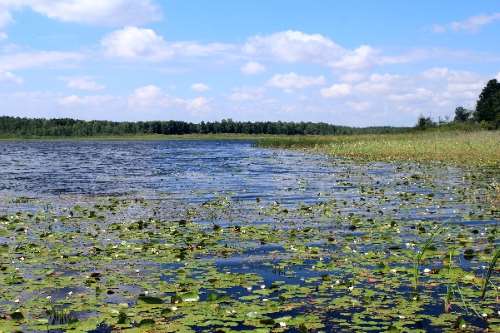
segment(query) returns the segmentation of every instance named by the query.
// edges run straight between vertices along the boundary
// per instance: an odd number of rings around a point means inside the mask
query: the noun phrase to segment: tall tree
[[[479,97],[474,115],[475,121],[498,122],[500,111],[500,83],[495,79],[488,81],[486,86],[483,90]]]

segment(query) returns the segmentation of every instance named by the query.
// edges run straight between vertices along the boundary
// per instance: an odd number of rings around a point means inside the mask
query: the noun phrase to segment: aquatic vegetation
[[[487,288],[489,283],[491,283],[490,279],[494,269],[495,269],[497,261],[500,256],[500,249],[497,249],[493,258],[492,259],[490,264],[486,275],[484,278],[484,280],[481,293],[481,299],[484,299],[486,294]]]
[[[418,292],[420,272],[421,266],[422,261],[425,255],[426,251],[430,250],[434,241],[436,236],[440,233],[442,229],[438,227],[438,229],[431,234],[431,235],[423,245],[420,250],[416,253],[416,257],[414,261],[414,267],[413,271],[414,279],[414,286],[415,292]]]
[[[304,154],[304,163],[294,169],[296,174],[280,169],[263,181],[258,172],[268,165],[252,165],[247,179],[231,169],[237,181],[224,183],[224,190],[216,193],[211,179],[205,181],[197,174],[189,190],[173,182],[170,192],[155,196],[134,193],[115,195],[52,195],[0,197],[0,332],[112,332],[290,332],[381,331],[402,332],[495,330],[500,324],[498,294],[498,213],[491,171],[410,163],[357,163],[341,160],[314,159],[309,165]],[[263,190],[258,192],[252,182],[257,179]],[[274,176],[282,188],[271,187]],[[279,159],[274,154],[266,159]]]

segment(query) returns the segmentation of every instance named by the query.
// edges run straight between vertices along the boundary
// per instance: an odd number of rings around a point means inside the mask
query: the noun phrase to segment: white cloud
[[[286,63],[314,63],[330,67],[336,70],[352,72],[361,70],[376,66],[407,63],[419,61],[439,55],[434,52],[419,49],[397,55],[386,55],[380,50],[368,45],[362,45],[354,49],[348,49],[341,46],[329,38],[320,34],[309,34],[299,31],[294,31],[290,30],[267,35],[260,35],[249,38],[246,43],[242,46],[243,53],[261,61],[269,60]]]
[[[207,108],[209,103],[209,101],[207,98],[203,97],[197,97],[191,100],[187,100],[185,103],[187,109],[190,110],[202,110]]]
[[[8,39],[8,35],[4,32],[1,32],[0,30],[0,42],[4,40]]]
[[[0,9],[0,23],[6,24],[10,22],[10,11],[28,8],[40,14],[59,21],[108,26],[119,26],[137,24],[137,25],[159,20],[162,16],[160,8],[150,0],[108,0],[104,1],[94,0],[0,0],[0,6],[3,6],[3,15]]]
[[[372,103],[371,103],[367,101],[351,101],[346,103],[348,107],[349,107],[354,110],[359,112],[368,110],[369,109],[372,107]]]
[[[87,107],[96,107],[106,105],[108,105],[116,100],[116,97],[107,95],[82,96],[75,95],[71,95],[69,96],[62,97],[57,100],[58,104],[62,106],[67,108],[82,107],[82,106]]]
[[[129,108],[135,110],[146,110],[169,109],[178,108],[192,111],[205,110],[209,108],[209,100],[204,97],[197,97],[193,99],[186,99],[170,96],[160,88],[154,85],[149,85],[147,86],[139,87],[129,96],[128,101]]]
[[[173,55],[173,51],[167,47],[165,40],[150,29],[146,29],[129,26],[111,33],[102,39],[101,44],[104,48],[105,54],[111,57],[116,57],[128,59],[133,59],[142,58],[152,60],[162,60],[170,57]]]
[[[267,85],[273,87],[282,89],[286,91],[290,91],[296,89],[301,89],[313,86],[324,85],[325,83],[325,78],[322,76],[312,77],[314,76],[302,76],[297,74],[293,72],[286,74],[277,74],[272,77],[267,83]]]
[[[161,61],[171,58],[175,56],[188,57],[207,56],[227,51],[233,47],[230,45],[218,43],[201,44],[194,42],[183,42],[167,43],[163,37],[157,34],[154,30],[129,26],[122,29],[114,31],[106,36],[101,40],[101,44],[107,56],[121,58],[131,60],[140,60]]]
[[[105,86],[95,82],[92,78],[85,76],[81,77],[74,77],[64,78],[64,81],[66,81],[68,87],[74,89],[82,90],[87,91],[99,91],[105,89]]]
[[[228,99],[235,102],[253,101],[262,99],[264,94],[264,89],[262,88],[235,88],[229,96]]]
[[[337,57],[343,53],[343,49],[330,39],[320,34],[309,34],[299,31],[290,31],[280,32],[265,36],[255,36],[250,38],[243,47],[244,53],[257,56],[272,57],[284,62],[293,63],[304,61],[311,62],[309,61],[325,62],[329,59]]]
[[[462,21],[458,21],[452,22],[448,24],[442,25],[437,24],[433,26],[433,31],[437,33],[444,33],[449,31],[460,32],[460,31],[475,32],[479,31],[483,27],[493,23],[500,20],[500,12],[488,14],[473,16],[466,19]]]
[[[406,103],[427,100],[428,100],[434,97],[434,93],[428,89],[424,88],[417,88],[413,91],[399,94],[389,94],[388,99],[395,102]]]
[[[327,88],[321,89],[321,95],[326,98],[331,98],[347,96],[351,93],[352,89],[351,85],[349,84],[341,83],[343,84],[335,84]]]
[[[360,92],[367,95],[374,95],[385,94],[391,92],[393,88],[399,84],[401,84],[399,75],[387,74],[379,74],[375,73],[375,74],[370,75],[369,79],[360,83],[355,86],[355,89]],[[395,83],[398,82],[398,84]]]
[[[12,22],[12,17],[10,12],[4,7],[2,7],[2,4],[0,0],[0,29],[3,28]]]
[[[192,85],[191,86],[191,90],[195,91],[200,93],[208,91],[210,89],[209,86],[203,83],[196,83]]]
[[[246,75],[256,75],[262,73],[266,71],[266,67],[263,65],[257,62],[252,61],[247,63],[241,67],[241,72]]]
[[[172,101],[166,96],[158,86],[152,85],[140,87],[133,92],[129,98],[129,106],[136,108],[157,107],[166,107],[170,105]]]
[[[347,53],[338,60],[330,63],[333,68],[351,71],[355,70],[364,69],[371,66],[376,62],[376,58],[381,52],[367,45],[363,45],[358,48],[352,51]]]
[[[363,80],[366,76],[365,74],[354,72],[349,72],[344,74],[343,74],[339,77],[340,81],[344,82],[348,82],[352,83],[353,82],[357,82]]]
[[[500,71],[496,76],[496,80],[500,82]]]
[[[82,60],[85,56],[83,54],[68,52],[44,51],[39,51],[37,52],[26,52],[6,54],[0,54],[0,71],[7,71],[20,70],[45,66],[54,65],[58,66]]]
[[[0,71],[0,82],[4,81],[19,84],[23,83],[23,79],[10,72],[6,71]]]

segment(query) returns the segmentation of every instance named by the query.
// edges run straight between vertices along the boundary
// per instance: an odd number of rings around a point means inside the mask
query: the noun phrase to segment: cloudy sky
[[[194,121],[223,119],[250,120],[322,121],[338,124],[360,126],[375,125],[413,125],[420,114],[436,118],[452,115],[457,105],[472,107],[479,92],[488,80],[500,76],[500,0],[426,0],[412,1],[390,0],[316,0],[240,0],[0,0],[0,115],[39,117],[70,117],[82,119],[133,120],[179,120]]]

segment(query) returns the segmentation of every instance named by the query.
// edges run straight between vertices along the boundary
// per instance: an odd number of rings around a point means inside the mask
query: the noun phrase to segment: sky
[[[500,77],[500,0],[426,0],[412,1],[390,0],[210,0],[0,0],[0,115],[43,118],[69,118],[124,121],[155,120],[213,121],[230,118],[241,121],[311,121],[353,126],[413,126],[420,115],[429,116],[436,120],[452,117],[457,106],[474,107],[478,95],[488,80]]]

